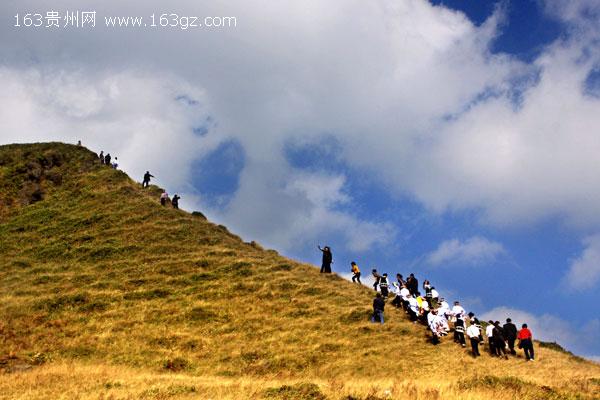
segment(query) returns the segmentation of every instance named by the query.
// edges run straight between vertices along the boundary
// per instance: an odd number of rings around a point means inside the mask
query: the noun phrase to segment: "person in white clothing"
[[[407,286],[403,286],[400,290],[400,294],[402,298],[406,301],[407,301],[409,296],[410,296],[410,291],[405,287]]]
[[[448,316],[450,312],[450,308],[448,303],[446,302],[444,298],[440,298],[440,302],[438,308],[438,313],[441,314]]]
[[[477,357],[480,356],[479,349],[478,350],[479,342],[480,331],[477,325],[479,324],[478,320],[475,318],[471,325],[467,329],[466,333],[470,340],[472,351],[473,357]]]
[[[400,290],[400,295],[402,303],[402,305],[406,312],[409,308],[408,303],[408,297],[410,296],[410,292],[406,286],[404,284]]]
[[[488,339],[489,350],[491,355],[493,356],[496,354],[495,345],[494,347],[493,333],[494,325],[493,321],[489,320],[487,325],[486,328],[486,335]]]
[[[408,311],[411,321],[415,322],[416,323],[418,318],[419,312],[419,308],[417,300],[411,295],[409,294],[407,301],[408,301],[408,308],[407,313]]]
[[[439,338],[446,335],[445,331],[436,310],[432,310],[427,316],[427,322],[430,329],[432,333],[432,340],[433,344],[439,343]]]
[[[464,319],[466,312],[462,306],[460,305],[459,301],[456,301],[455,300],[454,305],[451,311],[452,315],[456,318]]]

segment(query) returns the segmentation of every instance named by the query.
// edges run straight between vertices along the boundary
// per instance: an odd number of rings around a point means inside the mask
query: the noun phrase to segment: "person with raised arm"
[[[331,250],[329,246],[324,246],[326,247],[322,248],[318,244],[318,248],[322,253],[322,264],[320,272],[323,273],[331,273],[331,264],[333,263],[333,259]]]
[[[150,183],[150,179],[154,177],[155,176],[151,175],[149,171],[146,171],[146,172],[143,177],[142,187],[145,188],[147,188],[148,187]]]

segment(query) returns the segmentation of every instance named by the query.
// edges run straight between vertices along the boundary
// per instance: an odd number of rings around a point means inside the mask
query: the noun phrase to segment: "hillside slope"
[[[158,187],[142,188],[123,173],[98,164],[93,153],[81,147],[53,143],[0,146],[0,369],[0,398],[312,398],[460,398],[464,399],[567,398],[600,398],[600,366],[559,351],[537,347],[539,362],[525,363],[523,357],[500,361],[485,355],[476,361],[446,338],[439,346],[430,345],[424,327],[410,323],[401,313],[388,307],[385,326],[367,322],[373,293],[367,288],[355,286],[335,275],[322,276],[315,267],[289,260],[254,243],[248,244],[222,227],[183,211],[160,206]]]

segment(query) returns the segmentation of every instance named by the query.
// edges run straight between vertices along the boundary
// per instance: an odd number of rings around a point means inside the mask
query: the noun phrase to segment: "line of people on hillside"
[[[452,308],[428,280],[424,280],[422,287],[424,295],[419,291],[419,281],[412,272],[405,280],[402,274],[396,274],[396,281],[390,283],[387,273],[380,274],[376,269],[372,269],[371,274],[373,278],[373,289],[377,292],[373,302],[373,313],[371,317],[371,322],[384,324],[384,314],[385,306],[390,294],[394,295],[391,304],[395,307],[403,310],[414,323],[420,322],[428,326],[431,333],[432,342],[436,344],[452,331],[454,341],[466,348],[466,338],[468,336],[473,357],[480,357],[479,346],[484,344],[483,331],[482,325],[473,312],[467,313],[459,301],[454,301]],[[509,317],[505,324],[501,326],[499,321],[488,321],[485,328],[485,334],[487,338],[490,355],[508,358],[508,353],[516,356],[515,341],[518,341],[518,348],[523,349],[527,361],[534,361],[533,336],[526,323],[518,330]],[[322,254],[322,260],[321,273],[331,273],[331,265],[334,261],[330,246],[318,247]],[[356,262],[350,262],[353,283],[361,284],[361,271]]]
[[[174,195],[173,198],[169,198],[169,194],[164,190],[160,197],[160,202],[162,206],[166,206],[167,204],[171,204],[174,209],[179,209],[179,200],[182,198],[177,194]],[[146,171],[143,177],[142,186],[144,188],[148,188],[150,184],[151,178],[155,177],[148,171]]]
[[[110,154],[111,153],[104,154],[104,151],[101,151],[98,156],[99,159],[101,164],[106,165],[114,169],[118,169],[118,159],[115,155],[114,160]]]
[[[169,204],[175,209],[179,209],[179,200],[182,198],[177,194],[174,195],[173,198],[169,198],[169,194],[164,190],[160,197],[160,202],[163,207]],[[115,169],[118,169],[117,157],[115,157],[113,162],[111,163],[112,158],[110,153],[104,154],[104,151],[101,151],[98,155],[99,160],[102,165],[107,165]],[[143,177],[142,184],[142,188],[148,188],[150,184],[151,178],[155,177],[148,171],[146,171]]]

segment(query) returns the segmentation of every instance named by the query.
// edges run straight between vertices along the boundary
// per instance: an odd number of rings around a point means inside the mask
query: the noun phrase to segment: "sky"
[[[577,354],[599,360],[600,296],[600,47],[600,3],[594,0],[510,0],[496,1],[446,0],[302,1],[222,0],[133,1],[5,0],[0,3],[0,143],[79,140],[96,152],[102,150],[118,157],[120,167],[138,181],[147,169],[156,177],[155,183],[182,196],[181,207],[200,211],[248,240],[255,240],[290,257],[319,265],[318,244],[332,246],[335,272],[347,276],[351,260],[367,275],[372,267],[392,275],[415,273],[421,282],[426,277],[448,300],[458,300],[486,320],[510,317],[517,323],[528,323],[537,339],[556,341]],[[105,24],[110,17],[142,17],[140,26],[118,27]],[[235,26],[204,26],[225,21],[219,17],[235,17]],[[83,24],[83,13],[95,11],[95,25]]]

